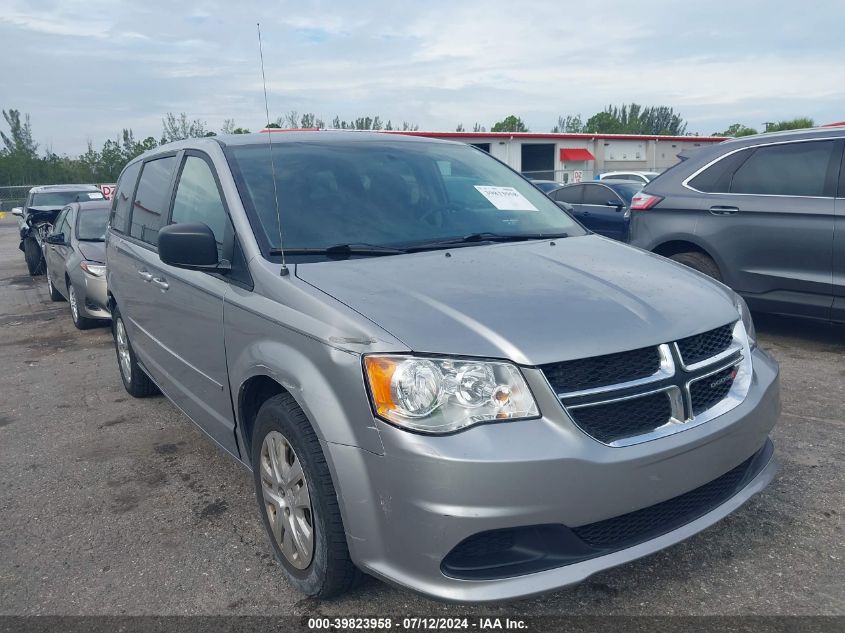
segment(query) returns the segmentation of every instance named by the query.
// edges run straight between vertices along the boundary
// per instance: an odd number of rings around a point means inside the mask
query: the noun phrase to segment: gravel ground
[[[794,320],[758,317],[761,344],[781,362],[784,412],[773,436],[782,470],[773,484],[732,516],[680,545],[629,565],[598,574],[582,584],[536,599],[478,608],[440,604],[371,579],[344,599],[321,603],[303,598],[285,584],[260,525],[249,474],[204,438],[194,425],[162,397],[138,401],[126,395],[119,377],[108,327],[82,332],[73,327],[66,302],[50,302],[44,277],[29,278],[17,246],[15,218],[0,219],[0,526],[0,614],[111,615],[131,614],[418,615],[483,614],[503,616],[553,615],[845,614],[845,336],[845,328]]]

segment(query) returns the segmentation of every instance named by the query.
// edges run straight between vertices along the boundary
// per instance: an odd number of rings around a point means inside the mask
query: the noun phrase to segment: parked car
[[[99,321],[111,319],[107,305],[106,276],[104,241],[110,205],[105,199],[91,202],[73,203],[61,209],[51,232],[44,241],[44,252],[48,291],[53,302],[66,299],[69,303],[72,320],[78,329],[87,329]]]
[[[549,193],[565,185],[561,183],[551,180],[546,180],[530,179],[531,183],[535,185],[539,189],[545,193]]]
[[[614,171],[601,174],[597,177],[597,180],[603,180],[607,179],[612,180],[624,180],[637,182],[643,185],[656,178],[661,173],[657,172],[637,171]]]
[[[701,149],[644,188],[634,199],[630,243],[681,262],[726,283],[746,298],[753,310],[845,322],[845,162],[843,158],[845,131],[838,127],[748,136]]]
[[[353,585],[359,570],[438,599],[478,602],[509,599],[552,590],[679,542],[729,514],[770,482],[776,469],[769,433],[779,414],[778,366],[756,343],[753,322],[742,300],[725,286],[660,257],[590,234],[517,172],[467,145],[408,136],[323,131],[280,133],[269,148],[266,134],[191,139],[159,147],[130,162],[120,176],[106,239],[108,287],[119,372],[128,393],[140,397],[161,391],[226,451],[252,471],[261,518],[286,579],[309,596],[328,597]]]
[[[50,232],[57,215],[64,206],[72,202],[105,199],[102,193],[96,185],[47,185],[30,188],[25,203],[19,215],[20,249],[24,254],[30,276],[39,275],[44,273],[43,240]]]
[[[554,201],[571,205],[573,216],[589,229],[604,236],[624,242],[628,240],[630,217],[630,207],[633,196],[641,190],[642,185],[632,181],[618,180],[604,180],[600,182],[587,182],[568,185],[552,191],[549,195]]]

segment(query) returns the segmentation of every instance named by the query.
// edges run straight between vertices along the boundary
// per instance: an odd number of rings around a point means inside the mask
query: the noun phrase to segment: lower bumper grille
[[[511,577],[553,569],[599,557],[637,545],[677,529],[707,514],[737,494],[755,478],[769,462],[773,453],[773,445],[768,439],[765,445],[750,458],[732,470],[702,486],[679,496],[643,509],[598,522],[574,528],[559,524],[534,525],[481,532],[466,539],[453,548],[441,563],[441,571],[448,577],[470,580],[491,580]]]
[[[732,496],[742,487],[747,484],[749,471],[753,471],[753,463],[761,459],[761,453],[757,453],[741,464],[713,481],[682,495],[640,510],[602,521],[572,529],[576,536],[590,546],[605,549],[618,549],[636,544],[650,539],[675,529],[700,517],[723,503]],[[760,452],[768,451],[766,458],[755,472],[759,472],[771,456],[771,442]]]

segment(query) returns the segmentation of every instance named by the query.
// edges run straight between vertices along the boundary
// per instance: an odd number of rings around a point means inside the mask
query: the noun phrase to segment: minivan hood
[[[739,317],[729,289],[693,271],[655,255],[593,235],[546,241],[494,244],[394,256],[376,257],[296,265],[296,276],[352,308],[419,353],[448,354],[509,359],[521,364],[534,365],[611,353],[672,341],[735,321]]]

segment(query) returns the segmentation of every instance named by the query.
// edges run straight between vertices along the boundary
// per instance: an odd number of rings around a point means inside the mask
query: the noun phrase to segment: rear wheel
[[[710,257],[703,253],[695,251],[678,253],[670,256],[671,259],[705,274],[719,281],[723,281],[721,273],[715,261]]]
[[[78,293],[69,278],[67,279],[68,297],[72,319],[74,324],[78,329],[83,330],[91,328],[96,322],[95,320],[82,316]]]
[[[47,283],[49,295],[52,301],[60,301],[64,299],[64,298],[55,288],[52,282],[51,273],[50,275],[49,267],[45,267],[46,271]]]
[[[40,245],[34,237],[29,236],[24,239],[24,253],[28,271],[31,276],[35,276],[43,274],[44,270],[44,262],[43,253]]]
[[[138,398],[147,397],[159,393],[158,388],[139,366],[127,334],[124,322],[118,309],[115,305],[112,314],[112,327],[119,369],[124,386],[127,392],[134,397]]]
[[[279,394],[268,399],[258,411],[252,442],[252,459],[256,492],[263,524],[271,540],[273,549],[290,584],[310,597],[327,598],[343,593],[357,584],[362,575],[351,561],[337,498],[330,473],[318,439],[306,416],[289,394]]]

